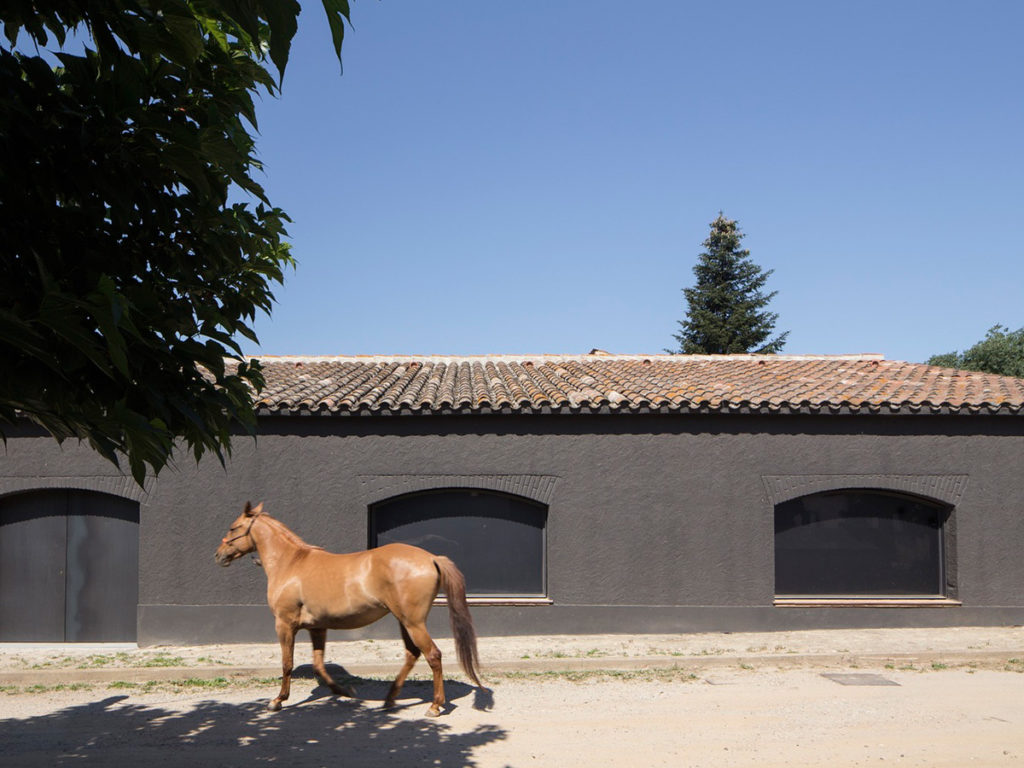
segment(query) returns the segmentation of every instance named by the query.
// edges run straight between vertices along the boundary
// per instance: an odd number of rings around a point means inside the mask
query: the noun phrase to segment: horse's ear
[[[251,502],[247,502],[245,510],[245,515],[248,516],[253,517],[257,516],[261,514],[263,510],[263,503],[261,502],[254,507],[251,504]]]

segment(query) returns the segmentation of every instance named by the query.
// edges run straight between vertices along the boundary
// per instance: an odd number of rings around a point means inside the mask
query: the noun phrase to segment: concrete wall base
[[[545,606],[475,606],[471,609],[478,634],[483,637],[516,635],[661,634],[715,632],[744,632],[848,628],[911,627],[1002,626],[1024,625],[1024,606],[970,607],[963,606],[871,608],[847,607],[796,608],[769,606],[722,607],[549,605]],[[266,605],[140,605],[138,613],[138,642],[139,646],[233,643],[276,642],[273,616]],[[394,618],[388,617],[363,629],[343,631],[346,639],[398,639],[399,631]],[[436,637],[449,637],[450,631],[446,607],[438,606],[431,612],[428,628]]]

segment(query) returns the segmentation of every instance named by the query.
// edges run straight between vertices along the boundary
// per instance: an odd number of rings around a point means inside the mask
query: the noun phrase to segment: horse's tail
[[[479,687],[483,687],[478,677],[479,666],[476,634],[466,598],[465,579],[462,573],[449,558],[442,556],[434,556],[434,562],[439,574],[441,587],[446,594],[452,631],[455,643],[457,659],[468,677]]]

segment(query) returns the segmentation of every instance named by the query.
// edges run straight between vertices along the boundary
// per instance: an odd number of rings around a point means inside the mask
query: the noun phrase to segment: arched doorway
[[[136,639],[138,592],[139,502],[104,493],[67,489],[54,489],[22,493],[0,498],[0,642],[130,642]]]

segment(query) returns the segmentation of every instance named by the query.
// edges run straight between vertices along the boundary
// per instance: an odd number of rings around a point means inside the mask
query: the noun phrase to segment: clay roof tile
[[[883,359],[872,355],[832,356],[742,355],[606,355],[323,357],[261,357],[266,383],[258,405],[271,412],[299,407],[337,412],[407,408],[414,410],[509,408],[518,413],[545,408],[636,410],[648,407],[678,412],[703,408],[773,412],[807,408],[830,412],[847,409],[878,413],[903,409],[927,414],[940,408],[1024,412],[1024,380]]]

